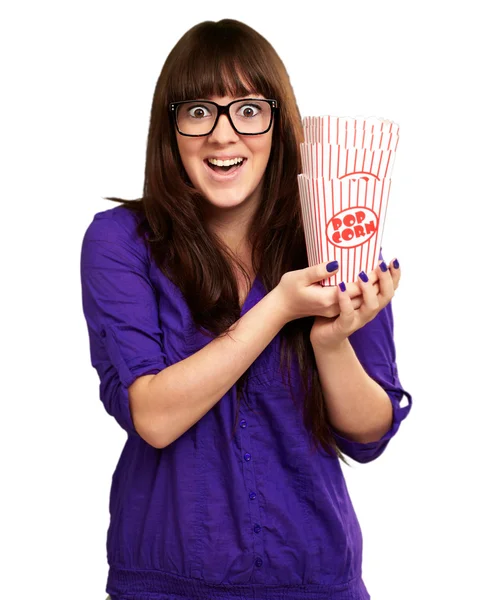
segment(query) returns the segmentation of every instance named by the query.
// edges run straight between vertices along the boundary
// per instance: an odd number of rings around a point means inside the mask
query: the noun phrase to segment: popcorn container
[[[299,192],[309,266],[332,260],[339,261],[339,270],[331,277],[319,282],[324,286],[356,281],[361,270],[367,272],[373,270],[378,261],[389,199],[392,172],[398,140],[399,127],[390,121],[374,118],[327,117],[307,117],[303,119],[305,139],[300,148],[303,173],[298,175]]]

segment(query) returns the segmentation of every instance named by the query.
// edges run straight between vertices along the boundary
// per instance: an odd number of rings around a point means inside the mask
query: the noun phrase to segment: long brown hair
[[[259,275],[267,292],[277,286],[284,272],[305,268],[308,264],[301,212],[297,176],[301,171],[299,144],[304,140],[301,118],[289,77],[281,60],[269,42],[249,26],[235,20],[225,19],[217,22],[209,21],[198,24],[185,33],[168,55],[156,85],[151,111],[146,157],[143,197],[134,201],[109,198],[145,215],[137,230],[142,236],[147,232],[153,257],[158,267],[182,292],[196,325],[218,336],[225,335],[241,314],[238,289],[233,269],[233,263],[248,278],[243,267],[218,236],[206,229],[201,208],[203,198],[192,185],[182,164],[177,146],[175,130],[168,111],[169,102],[216,96],[244,97],[253,92],[277,100],[279,104],[274,123],[271,153],[264,177],[262,200],[251,223],[249,234],[254,272]],[[280,360],[284,382],[284,364],[287,359],[289,387],[294,401],[291,383],[291,359],[297,357],[304,391],[303,420],[317,449],[319,444],[332,456],[337,455],[347,464],[332,435],[309,335],[315,317],[307,317],[288,322],[281,330]],[[248,375],[248,369],[238,380],[238,410],[244,383]]]

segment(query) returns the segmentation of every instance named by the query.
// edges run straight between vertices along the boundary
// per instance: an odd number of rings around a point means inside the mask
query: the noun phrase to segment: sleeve
[[[410,411],[412,404],[412,396],[402,386],[398,376],[395,347],[393,335],[394,326],[391,301],[387,306],[382,309],[375,318],[350,336],[349,340],[358,358],[367,374],[385,390],[391,400],[393,411],[393,422],[390,430],[384,434],[380,440],[374,442],[362,443],[350,440],[341,436],[333,429],[333,434],[340,450],[349,457],[360,463],[365,463],[373,461],[383,453],[392,437],[396,434],[402,421],[406,418]],[[408,403],[404,406],[400,406],[401,400],[405,396]]]
[[[80,264],[83,310],[87,325],[90,344],[91,365],[97,370],[100,379],[99,394],[106,410],[129,435],[138,435],[134,426],[129,406],[128,387],[141,375],[156,374],[168,365],[163,346],[163,334],[160,326],[157,295],[148,275],[148,258],[146,245],[135,241],[135,232],[112,216],[113,209],[96,215],[87,229],[82,242]]]

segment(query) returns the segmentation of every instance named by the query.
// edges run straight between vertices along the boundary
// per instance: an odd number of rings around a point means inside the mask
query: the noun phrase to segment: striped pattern
[[[304,117],[303,124],[305,142],[300,145],[302,173],[298,175],[298,181],[309,265],[338,259],[340,267],[336,274],[323,281],[321,285],[337,285],[340,281],[355,282],[361,269],[367,272],[374,269],[378,262],[387,210],[391,183],[391,177],[399,136],[399,126],[393,122],[375,118],[324,117]]]

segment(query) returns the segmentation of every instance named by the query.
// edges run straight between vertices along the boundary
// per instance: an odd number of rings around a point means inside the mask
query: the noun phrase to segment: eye
[[[262,108],[259,105],[251,103],[246,103],[241,106],[238,110],[239,114],[239,116],[246,118],[251,118],[262,112]]]
[[[209,109],[206,106],[202,105],[195,105],[189,108],[188,109],[188,115],[192,118],[197,119],[201,119],[205,117],[206,116],[210,115]]]

